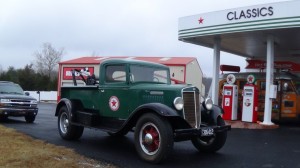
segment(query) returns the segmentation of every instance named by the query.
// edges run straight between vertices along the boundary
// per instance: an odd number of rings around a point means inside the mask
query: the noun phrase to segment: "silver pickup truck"
[[[0,81],[0,120],[4,120],[8,118],[9,116],[22,117],[24,116],[27,123],[33,123],[37,114],[38,114],[37,100],[34,98],[30,96],[28,92],[24,93],[23,89],[17,84],[12,82],[6,81]]]

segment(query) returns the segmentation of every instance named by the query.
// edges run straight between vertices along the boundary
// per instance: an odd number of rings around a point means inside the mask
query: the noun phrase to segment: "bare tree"
[[[42,49],[35,52],[34,55],[36,58],[35,64],[37,71],[42,73],[43,74],[48,75],[49,78],[51,78],[54,71],[57,71],[58,64],[61,60],[64,53],[64,49],[62,48],[58,50],[54,48],[49,42],[43,44]]]

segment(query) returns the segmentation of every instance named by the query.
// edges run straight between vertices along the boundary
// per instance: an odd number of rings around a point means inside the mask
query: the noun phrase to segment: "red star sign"
[[[109,100],[109,106],[112,111],[117,111],[119,108],[120,104],[119,99],[115,96],[111,96]]]
[[[114,100],[111,102],[113,107],[116,107],[116,103],[118,103]]]
[[[250,83],[253,81],[253,77],[250,76],[248,79]]]
[[[230,82],[232,81],[232,77],[230,75],[228,78],[229,83]]]
[[[204,19],[201,17],[200,17],[199,21],[198,19],[199,24],[203,24]]]

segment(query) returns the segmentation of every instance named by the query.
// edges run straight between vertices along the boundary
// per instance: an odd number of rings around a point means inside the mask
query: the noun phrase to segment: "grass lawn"
[[[92,168],[96,167],[103,168],[115,168],[115,166],[108,164],[103,163],[84,157],[78,154],[71,149],[47,143],[43,141],[35,139],[31,137],[24,134],[20,133],[13,129],[5,127],[0,124],[0,149],[1,153],[0,160],[0,167],[13,167],[13,168],[17,167],[44,168],[49,167],[54,168],[54,167],[77,168]]]

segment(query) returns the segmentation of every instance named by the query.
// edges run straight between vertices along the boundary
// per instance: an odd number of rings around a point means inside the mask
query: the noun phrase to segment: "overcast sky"
[[[26,65],[34,61],[34,52],[41,49],[42,43],[49,42],[57,49],[64,48],[66,52],[62,60],[67,60],[84,56],[96,55],[101,56],[182,56],[197,57],[199,63],[203,72],[207,76],[211,76],[212,72],[212,68],[213,50],[212,49],[178,41],[178,18],[180,17],[221,10],[239,7],[283,1],[285,0],[0,0],[0,64],[3,70],[7,70],[10,65],[16,68],[22,68]],[[234,56],[230,54],[221,52],[221,64],[239,65],[243,69],[245,66],[245,58]]]

